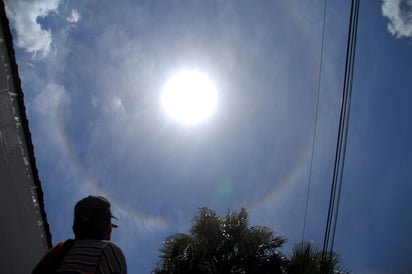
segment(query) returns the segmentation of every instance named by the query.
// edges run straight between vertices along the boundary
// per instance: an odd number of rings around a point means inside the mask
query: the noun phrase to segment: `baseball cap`
[[[89,196],[81,200],[76,204],[74,214],[74,226],[82,226],[94,223],[100,222],[104,222],[111,223],[111,227],[116,227],[120,226],[116,223],[112,223],[112,219],[119,220],[111,214],[111,206],[108,200],[102,196],[95,196],[89,195]]]

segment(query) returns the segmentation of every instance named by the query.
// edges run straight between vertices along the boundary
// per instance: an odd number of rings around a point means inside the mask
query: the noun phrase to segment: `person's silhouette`
[[[119,247],[110,241],[112,227],[117,227],[117,224],[112,223],[113,216],[112,215],[109,201],[101,196],[88,196],[77,203],[74,210],[74,214],[73,231],[75,235],[75,239],[69,239],[58,244],[49,250],[34,269],[32,274],[49,273],[101,273],[103,274],[110,273],[127,274],[127,269],[126,262],[123,253]]]

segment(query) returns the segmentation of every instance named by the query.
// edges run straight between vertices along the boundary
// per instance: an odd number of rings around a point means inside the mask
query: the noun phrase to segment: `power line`
[[[341,106],[339,126],[338,137],[335,158],[334,169],[329,204],[328,213],[325,231],[322,255],[322,266],[321,273],[325,272],[324,266],[325,260],[327,255],[332,253],[333,249],[337,224],[340,200],[341,196],[343,174],[348,132],[351,99],[356,46],[357,30],[359,12],[360,0],[352,0],[348,36],[344,80],[342,99]]]
[[[307,191],[306,196],[306,200],[304,216],[304,221],[302,235],[302,243],[303,243],[305,236],[306,227],[308,211],[308,207],[310,194],[310,190],[312,177],[314,154],[316,139],[316,135],[318,124],[319,102],[321,85],[322,73],[323,56],[324,46],[325,30],[326,16],[327,0],[324,0],[323,16],[322,29],[322,36],[321,41],[320,58],[319,67],[318,80],[316,100],[315,117],[315,121],[313,130],[312,143],[311,157],[309,171]]]

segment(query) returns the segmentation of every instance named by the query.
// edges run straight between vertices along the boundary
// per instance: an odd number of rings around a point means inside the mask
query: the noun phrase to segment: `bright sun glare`
[[[217,93],[215,87],[210,79],[205,74],[195,71],[186,70],[178,73],[170,78],[165,84],[162,91],[161,100],[163,106],[166,111],[172,118],[185,125],[192,125],[203,121],[212,115],[215,109],[217,101]]]

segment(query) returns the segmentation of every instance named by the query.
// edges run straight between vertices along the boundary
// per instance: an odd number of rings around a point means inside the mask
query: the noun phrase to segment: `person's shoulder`
[[[81,240],[76,240],[75,245],[77,247],[90,247],[97,248],[108,249],[121,250],[119,246],[118,246],[114,243],[110,241],[104,240],[88,239],[85,239]]]
[[[103,246],[105,249],[111,249],[115,250],[115,251],[120,253],[123,254],[123,253],[120,247],[113,242],[104,240],[104,241],[101,242],[104,243]]]
[[[73,244],[74,240],[72,239],[65,239],[67,240],[63,240],[59,242],[55,245],[54,244],[53,248],[59,248],[66,245]]]
[[[72,246],[74,242],[74,240],[72,239],[69,239],[61,241],[48,250],[47,254],[48,253],[58,253],[58,254],[62,253],[66,253]]]
[[[105,245],[107,241],[105,241],[94,239],[83,239],[79,240],[76,240],[75,243],[76,246],[86,246],[101,247]]]
[[[126,262],[125,257],[120,247],[118,246],[114,243],[110,241],[101,241],[104,243],[103,248],[103,252],[104,256],[102,258],[102,264],[105,265],[104,260],[111,261],[111,263],[107,264],[114,268],[111,273],[127,273],[127,266]]]
[[[42,273],[52,273],[57,269],[58,265],[71,248],[75,240],[69,239],[60,242],[54,246],[50,249],[48,251],[39,262],[33,270],[32,272],[33,274]]]

